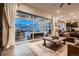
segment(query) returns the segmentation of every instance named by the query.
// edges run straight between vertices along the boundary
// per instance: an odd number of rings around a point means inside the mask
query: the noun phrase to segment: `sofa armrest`
[[[79,56],[79,46],[73,45],[68,44],[68,56]]]

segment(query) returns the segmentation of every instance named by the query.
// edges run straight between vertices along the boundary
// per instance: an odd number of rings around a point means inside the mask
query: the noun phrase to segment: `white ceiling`
[[[78,20],[79,16],[78,18],[79,14],[79,3],[72,3],[71,5],[67,5],[66,2],[63,6],[63,7],[60,8],[61,3],[28,3],[30,4],[26,4],[32,7],[36,8],[40,10],[48,13],[54,16],[58,16],[59,18],[59,16],[63,18],[68,19],[73,19],[77,18]],[[57,10],[60,10],[60,13],[57,13]],[[70,14],[71,14],[71,15],[70,16]],[[64,17],[62,17],[62,16],[63,16]]]

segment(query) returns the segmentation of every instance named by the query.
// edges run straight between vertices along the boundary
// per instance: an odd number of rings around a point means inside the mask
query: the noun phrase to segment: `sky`
[[[26,24],[24,25],[28,24],[32,24],[32,20],[27,20],[19,18],[16,18],[16,24],[21,23],[22,24]]]

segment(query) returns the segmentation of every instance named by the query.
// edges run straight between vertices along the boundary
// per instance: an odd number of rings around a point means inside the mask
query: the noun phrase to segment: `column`
[[[32,35],[33,33],[32,39],[34,39],[34,15],[32,18],[33,23],[32,26],[33,24],[32,31]]]

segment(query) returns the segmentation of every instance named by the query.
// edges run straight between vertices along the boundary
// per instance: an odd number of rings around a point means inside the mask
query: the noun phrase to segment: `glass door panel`
[[[44,33],[44,29],[43,31],[44,27],[43,29],[44,26],[44,23],[43,18],[39,17],[35,17],[34,20],[34,38],[38,38],[43,37]]]
[[[33,27],[32,28],[33,21],[31,20],[24,19],[20,18],[16,18],[16,40],[20,40],[18,39],[22,40],[31,39],[31,35]]]
[[[47,36],[51,35],[52,23],[52,21],[50,20],[45,20],[45,33],[44,31],[45,35],[46,36]]]
[[[16,30],[15,29],[16,33],[16,40],[14,41],[20,41],[32,39],[32,36],[31,35],[33,31],[33,24],[32,15],[30,15],[30,14],[19,11],[18,11],[16,16],[17,16],[15,24]]]

